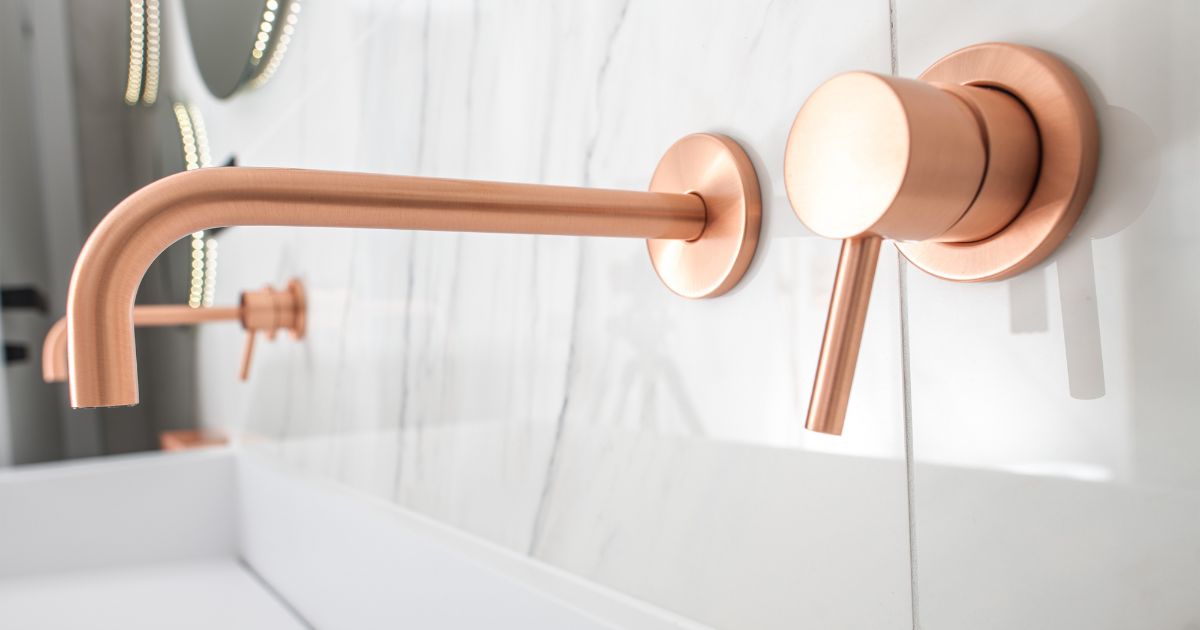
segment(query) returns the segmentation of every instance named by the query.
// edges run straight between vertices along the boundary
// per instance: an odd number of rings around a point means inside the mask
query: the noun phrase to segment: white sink
[[[6,627],[26,629],[48,628],[135,629],[146,628],[203,629],[216,628],[280,630],[300,630],[309,627],[239,562],[230,558],[209,559],[126,566],[118,568],[83,570],[5,579],[0,582],[0,613]]]
[[[394,506],[324,482],[296,477],[255,451],[236,448],[119,457],[75,463],[34,466],[0,472],[0,619],[7,628],[354,628],[575,628],[697,628],[695,624]]]

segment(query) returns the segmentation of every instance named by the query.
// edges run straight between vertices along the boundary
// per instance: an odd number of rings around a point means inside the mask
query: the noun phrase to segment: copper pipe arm
[[[690,186],[676,192],[640,192],[285,169],[215,168],[182,173],[154,182],[125,199],[104,218],[84,245],[71,280],[67,307],[70,389],[73,407],[135,405],[138,401],[132,308],[139,283],[150,264],[168,245],[195,231],[234,225],[336,227],[627,237],[705,244],[701,237],[724,214],[707,208],[703,189]],[[688,143],[700,142],[725,156],[736,143],[716,136],[695,135],[676,143],[690,151],[683,155],[668,153],[655,177],[667,166],[677,171],[694,165],[704,173],[718,170]],[[737,259],[708,294],[723,292],[734,284],[749,264],[749,255],[739,246]],[[750,163],[738,147],[736,156],[722,157],[743,179]],[[757,239],[758,217],[755,213],[750,254]],[[753,209],[758,211],[757,183],[753,182]],[[725,185],[720,194],[732,199],[736,191]],[[724,233],[719,240],[728,246],[731,234]],[[736,199],[743,207],[752,205],[743,196]],[[714,194],[714,202],[728,203]]]
[[[133,320],[136,327],[158,327],[197,324],[216,321],[237,320],[241,317],[241,307],[221,307],[195,308],[185,305],[144,305],[134,307]]]

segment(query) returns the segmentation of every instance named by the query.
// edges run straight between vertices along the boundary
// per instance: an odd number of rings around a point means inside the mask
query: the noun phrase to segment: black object
[[[19,344],[4,343],[4,362],[6,365],[16,363],[27,361],[29,356],[27,345]]]
[[[27,309],[36,310],[44,314],[48,312],[48,304],[45,296],[35,286],[9,286],[0,288],[0,309],[4,310]]]
[[[231,227],[229,226],[212,228],[205,230],[206,233],[215,236]],[[233,155],[221,166],[226,167],[237,167],[237,155]]]

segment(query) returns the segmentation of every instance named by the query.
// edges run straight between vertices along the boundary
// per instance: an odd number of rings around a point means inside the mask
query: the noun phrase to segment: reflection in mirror
[[[174,142],[174,150],[167,148],[163,152],[164,175],[212,166],[212,162],[207,131],[202,114],[195,105],[175,101],[172,107],[175,133],[165,132],[159,135],[169,143]],[[217,249],[217,239],[201,230],[191,234],[190,245],[191,264],[188,268],[188,305],[193,308],[212,307],[215,292]]]
[[[184,0],[183,4],[192,50],[201,75],[208,89],[218,98],[227,98],[240,90],[257,88],[266,83],[276,71],[288,48],[300,11],[300,0]]]
[[[198,73],[168,73],[169,64],[188,60],[189,36],[171,37],[187,28],[186,0],[122,0],[118,2],[62,2],[58,0],[0,0],[0,203],[0,310],[0,356],[9,360],[0,376],[0,466],[157,449],[162,432],[197,429],[196,336],[192,329],[157,328],[138,332],[138,363],[144,367],[145,408],[88,412],[70,411],[64,386],[41,382],[41,342],[53,322],[65,312],[67,288],[84,237],[119,200],[154,180],[191,169],[228,164],[230,146],[221,142],[219,118],[210,111],[206,121],[197,108],[216,108],[204,93],[194,94]],[[216,264],[214,230],[171,246],[148,272],[137,298],[143,304],[188,304],[199,309],[214,298]],[[261,60],[252,76],[262,80],[277,64],[287,41],[271,42],[270,32],[283,34],[293,12],[287,5],[256,0],[239,68],[253,58]],[[270,31],[261,27],[269,10]],[[25,306],[44,302],[45,310]]]
[[[126,86],[124,100],[127,105],[153,105],[157,99],[159,79],[159,66],[161,54],[160,35],[161,34],[159,0],[129,0],[129,45]]]

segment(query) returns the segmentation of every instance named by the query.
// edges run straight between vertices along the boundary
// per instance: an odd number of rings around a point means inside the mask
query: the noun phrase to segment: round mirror
[[[208,89],[218,98],[226,98],[243,89],[253,89],[267,82],[277,69],[286,52],[294,31],[300,9],[300,0],[183,0],[183,6],[192,49],[201,75]]]

